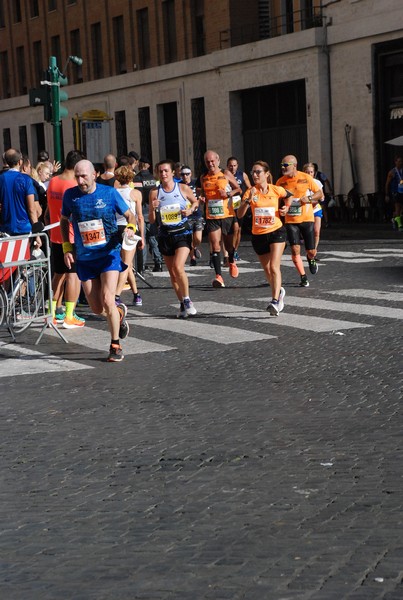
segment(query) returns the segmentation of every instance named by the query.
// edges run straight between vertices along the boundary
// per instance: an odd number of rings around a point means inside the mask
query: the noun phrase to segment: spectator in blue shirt
[[[36,197],[35,189],[31,178],[27,175],[19,171],[22,164],[22,156],[20,151],[12,148],[4,152],[4,159],[9,168],[0,175],[0,230],[10,235],[14,236],[28,234],[32,231],[36,233],[40,231],[43,226],[38,220],[38,215],[35,203]]]

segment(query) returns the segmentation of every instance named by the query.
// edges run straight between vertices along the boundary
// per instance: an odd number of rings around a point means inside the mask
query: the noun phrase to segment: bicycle
[[[48,280],[48,270],[43,266],[47,259],[39,249],[35,248],[35,241],[32,245],[32,254],[29,240],[37,236],[27,236],[23,238],[12,238],[6,234],[0,233],[0,244],[5,247],[2,252],[2,258],[0,264],[0,326],[5,325],[13,337],[22,333],[38,318],[46,317],[46,303],[49,299]],[[5,256],[18,259],[7,262]]]

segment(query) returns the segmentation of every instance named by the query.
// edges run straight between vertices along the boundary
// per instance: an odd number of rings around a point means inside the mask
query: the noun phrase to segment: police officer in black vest
[[[137,270],[140,274],[145,270],[147,259],[147,243],[153,258],[154,264],[153,272],[159,272],[163,270],[163,258],[158,246],[157,237],[157,225],[149,223],[148,217],[149,209],[149,193],[157,184],[155,179],[150,170],[151,162],[149,157],[141,156],[139,160],[139,171],[134,178],[134,185],[142,192],[142,205],[145,227],[146,242],[142,252],[137,253]]]

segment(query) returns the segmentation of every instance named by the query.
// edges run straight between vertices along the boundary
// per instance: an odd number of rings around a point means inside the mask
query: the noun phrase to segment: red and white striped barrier
[[[14,239],[10,238],[8,239],[0,240],[0,262],[4,267],[8,266],[8,263],[29,259],[30,255],[30,244],[29,246],[30,238],[18,239]]]
[[[29,260],[30,256],[30,238],[19,239],[7,238],[0,240],[0,283],[8,280],[16,268],[16,266],[9,268],[10,263],[21,261]]]

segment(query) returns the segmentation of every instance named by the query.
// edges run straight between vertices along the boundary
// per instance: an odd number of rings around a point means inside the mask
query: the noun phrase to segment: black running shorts
[[[296,224],[287,223],[286,226],[288,240],[291,246],[300,245],[301,241],[301,237],[304,241],[306,251],[307,250],[315,250],[314,229],[314,222],[304,222]]]
[[[51,248],[51,254],[52,272],[58,274],[72,273],[76,273],[76,263],[72,263],[71,269],[68,269],[64,261],[64,256],[62,244],[54,243],[52,241]]]
[[[228,218],[216,219],[206,219],[206,230],[208,233],[216,231],[221,229],[223,235],[229,235],[234,233],[235,217],[226,217]]]
[[[257,255],[262,255],[270,253],[270,248],[271,244],[282,243],[287,242],[287,233],[284,225],[271,233],[255,235],[252,235],[252,244],[253,248]]]
[[[185,234],[170,234],[163,236],[158,236],[158,246],[160,251],[163,256],[174,256],[177,249],[182,247],[186,247],[190,250],[192,246],[192,235],[189,233]]]

